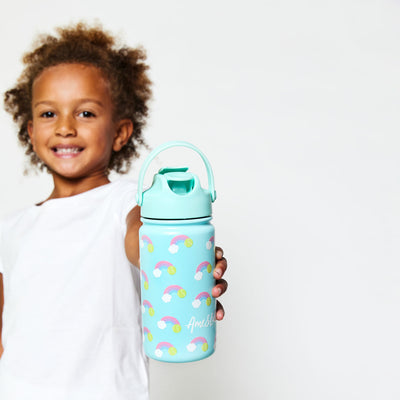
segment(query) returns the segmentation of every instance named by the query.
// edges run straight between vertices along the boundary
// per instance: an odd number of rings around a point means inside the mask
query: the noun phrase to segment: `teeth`
[[[56,152],[59,153],[63,154],[76,153],[80,152],[81,151],[77,148],[56,148]]]

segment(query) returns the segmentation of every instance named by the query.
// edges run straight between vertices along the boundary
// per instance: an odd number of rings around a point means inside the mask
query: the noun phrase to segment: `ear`
[[[123,146],[127,143],[133,132],[133,124],[131,120],[129,119],[124,119],[124,120],[117,121],[115,134],[113,144],[113,150],[117,152],[121,150]]]
[[[27,131],[30,138],[30,141],[33,147],[34,152],[35,150],[34,142],[33,131],[33,121],[31,120],[29,120],[27,126]]]

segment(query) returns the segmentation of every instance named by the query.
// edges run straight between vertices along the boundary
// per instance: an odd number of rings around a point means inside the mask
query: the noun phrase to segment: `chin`
[[[70,171],[66,170],[54,169],[50,167],[48,167],[51,174],[51,175],[56,176],[67,179],[76,180],[84,178],[87,175],[83,172],[79,171]]]

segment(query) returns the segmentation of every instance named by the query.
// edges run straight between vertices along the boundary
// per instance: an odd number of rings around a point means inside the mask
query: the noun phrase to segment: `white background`
[[[214,209],[217,241],[224,249],[229,262],[229,291],[223,298],[227,318],[218,325],[217,353],[207,360],[182,366],[151,362],[151,400],[243,399],[294,400],[400,399],[400,270],[399,266],[400,214],[399,110],[400,106],[400,2],[395,0],[279,1],[124,1],[72,0],[65,2],[16,0],[0,7],[1,93],[13,85],[21,70],[20,57],[28,49],[36,33],[47,32],[55,26],[83,19],[92,23],[96,18],[130,45],[143,45],[147,50],[155,94],[145,135],[152,148],[167,140],[183,139],[194,143],[206,153],[214,169],[218,197]],[[0,112],[1,139],[0,152],[1,189],[0,216],[46,198],[51,190],[51,178],[45,174],[23,177],[24,156],[9,116]],[[161,157],[154,168],[174,160],[184,160],[202,175],[202,166],[193,154],[181,150]],[[137,178],[146,150],[127,177]]]

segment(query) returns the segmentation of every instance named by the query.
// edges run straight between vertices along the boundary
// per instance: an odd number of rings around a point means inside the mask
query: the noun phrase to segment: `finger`
[[[228,287],[228,282],[223,279],[221,279],[216,281],[216,285],[213,287],[212,292],[213,297],[217,298],[218,297],[225,293]]]
[[[216,260],[222,259],[224,253],[222,248],[217,246],[215,248],[215,252]]]
[[[221,320],[224,318],[225,314],[225,313],[224,309],[222,305],[218,300],[216,303],[216,319],[220,321]]]
[[[227,268],[227,261],[223,256],[223,258],[217,261],[213,274],[215,279],[217,279],[221,278],[224,274]]]

